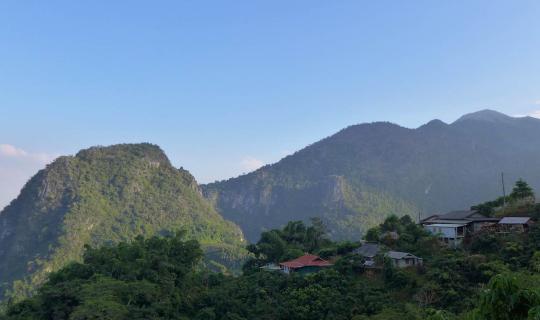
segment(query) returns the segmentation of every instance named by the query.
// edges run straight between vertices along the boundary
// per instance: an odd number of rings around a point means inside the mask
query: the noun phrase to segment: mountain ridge
[[[498,196],[500,172],[506,171],[509,179],[526,178],[535,186],[540,186],[540,173],[535,168],[534,161],[540,161],[540,143],[533,138],[540,136],[540,119],[510,117],[492,110],[484,110],[463,116],[449,125],[439,120],[433,120],[417,128],[407,128],[388,122],[377,122],[352,125],[306,147],[272,164],[245,175],[219,182],[202,185],[205,196],[210,199],[224,216],[240,225],[249,239],[255,242],[259,233],[267,229],[278,227],[292,219],[306,220],[309,215],[323,217],[332,230],[333,237],[358,238],[365,228],[379,222],[388,213],[409,214],[416,217],[420,213],[461,209]],[[336,196],[336,190],[341,190],[340,197]]]
[[[199,186],[195,178],[186,169],[174,167],[159,146],[148,144],[125,144],[84,149],[73,156],[62,156],[35,175],[24,187],[19,196],[0,212],[0,284],[30,275],[29,283],[41,283],[48,272],[56,270],[68,261],[80,259],[83,244],[98,245],[128,240],[139,234],[146,236],[176,229],[185,229],[186,236],[200,240],[214,256],[238,256],[238,248],[244,244],[243,232],[250,241],[256,241],[262,231],[278,227],[291,220],[307,220],[315,216],[323,218],[333,238],[358,240],[365,229],[382,222],[388,214],[417,216],[423,214],[464,208],[497,197],[500,192],[500,172],[505,171],[509,183],[519,178],[525,178],[534,187],[540,187],[540,173],[535,167],[540,161],[540,120],[528,117],[514,118],[488,110],[467,115],[449,124],[436,119],[416,128],[407,128],[386,121],[351,125],[274,163],[239,177]],[[26,290],[25,285],[19,283],[19,290]]]
[[[520,119],[516,117],[512,117],[500,112],[494,110],[488,109],[484,109],[479,111],[466,114],[457,119],[454,123],[463,121],[472,120],[490,122],[506,122],[511,121],[515,119]]]

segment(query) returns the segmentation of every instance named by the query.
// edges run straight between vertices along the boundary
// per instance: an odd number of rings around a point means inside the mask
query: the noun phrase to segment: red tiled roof
[[[305,255],[300,257],[293,260],[288,261],[280,263],[281,266],[284,266],[289,268],[294,269],[311,266],[323,267],[332,266],[332,264],[316,255],[307,254]]]

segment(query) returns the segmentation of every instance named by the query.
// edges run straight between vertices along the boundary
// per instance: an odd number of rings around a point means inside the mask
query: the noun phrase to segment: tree
[[[365,238],[365,240],[372,242],[376,242],[379,240],[380,236],[380,228],[378,227],[373,227],[368,230],[364,238]]]
[[[320,218],[316,217],[311,219],[311,226],[307,228],[305,237],[304,242],[304,247],[305,251],[310,252],[314,252],[320,250],[324,246],[329,245],[330,241],[327,235],[327,229],[323,222]]]
[[[408,221],[406,220],[400,220],[397,216],[392,214],[393,215],[388,216],[385,220],[381,226],[381,231],[385,232],[388,231],[399,231],[399,227],[400,228],[402,223]]]
[[[506,197],[501,196],[497,198],[497,199],[472,206],[470,210],[476,211],[481,214],[486,216],[489,217],[493,216],[496,212],[496,209],[502,207],[505,203],[510,201],[511,200],[510,196],[506,196]]]
[[[254,246],[249,246],[247,249],[256,254],[256,257],[260,259],[264,262],[280,262],[281,258],[284,254],[286,250],[287,246],[286,242],[281,236],[280,232],[277,230],[272,230],[263,233],[258,243]]]
[[[305,224],[301,221],[292,221],[288,222],[281,232],[282,239],[291,244],[295,244],[299,245],[303,244],[305,239],[306,233],[306,228]]]
[[[438,288],[437,284],[432,282],[428,282],[414,295],[414,299],[416,300],[421,307],[426,307],[433,304],[439,300],[438,294],[437,292],[439,288]]]
[[[540,305],[540,296],[538,292],[527,288],[526,279],[519,279],[515,276],[511,274],[501,274],[492,278],[489,283],[487,288],[481,296],[478,307],[473,313],[473,319],[500,320],[511,320],[528,319],[530,311],[535,312]]]
[[[490,205],[486,203],[482,203],[471,207],[471,210],[475,211],[487,217],[489,217],[493,216],[495,212],[494,208]]]
[[[531,270],[535,272],[540,273],[540,251],[535,251],[532,257],[531,257],[529,265]]]
[[[73,263],[50,275],[49,279],[38,291],[35,297],[9,307],[6,313],[11,319],[75,319],[79,320],[104,319],[155,319],[159,318],[182,319],[181,308],[185,308],[186,298],[181,298],[186,290],[197,290],[192,280],[195,265],[198,265],[203,253],[197,241],[184,241],[181,233],[168,237],[154,237],[147,239],[139,237],[130,243],[121,243],[112,247],[92,248],[87,246],[82,263]]]
[[[251,270],[255,267],[270,262],[274,263],[296,258],[306,252],[313,253],[318,253],[321,249],[332,247],[333,243],[329,239],[326,232],[326,228],[321,219],[317,218],[312,218],[309,228],[301,221],[291,221],[281,230],[276,229],[261,233],[261,239],[255,244],[247,245],[247,250],[255,255],[256,259],[249,262],[250,267],[244,270]]]
[[[510,195],[511,199],[515,200],[528,199],[532,199],[534,203],[534,194],[533,190],[528,184],[528,183],[521,179],[519,179],[515,184],[511,194]]]

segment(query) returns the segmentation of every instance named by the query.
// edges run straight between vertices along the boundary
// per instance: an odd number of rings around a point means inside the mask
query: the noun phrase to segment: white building
[[[443,242],[452,247],[456,248],[461,246],[466,234],[466,230],[467,224],[447,224],[440,223],[434,224],[425,225],[424,228],[433,234],[438,236]]]
[[[386,258],[387,256],[392,262],[394,267],[399,268],[411,267],[418,266],[422,266],[423,264],[423,259],[411,254],[406,252],[390,251],[385,254]]]
[[[496,218],[486,217],[474,211],[454,211],[443,215],[434,215],[423,220],[421,222],[425,229],[431,233],[438,236],[441,240],[449,246],[455,248],[459,247],[467,236],[479,231],[483,228],[497,223],[500,219]]]

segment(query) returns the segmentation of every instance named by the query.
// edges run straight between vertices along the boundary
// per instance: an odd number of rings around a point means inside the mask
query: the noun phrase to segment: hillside
[[[0,305],[0,320],[138,320],[156,319],[201,320],[470,320],[531,320],[540,318],[540,228],[536,222],[524,234],[517,230],[500,233],[487,230],[468,234],[466,244],[459,250],[449,248],[407,216],[402,217],[390,216],[380,225],[375,227],[370,234],[379,235],[384,232],[392,232],[396,237],[375,237],[371,243],[330,241],[317,219],[310,226],[297,221],[288,223],[284,228],[271,230],[263,234],[260,241],[247,247],[254,254],[243,266],[243,274],[234,276],[213,273],[195,267],[202,257],[202,251],[197,241],[185,241],[178,236],[142,238],[112,246],[86,249],[82,262],[68,265],[52,275],[33,297],[10,305]],[[276,262],[282,262],[283,269],[275,266]]]
[[[105,147],[96,147],[81,151],[75,156],[61,157],[35,175],[25,186],[18,197],[0,213],[0,283],[7,284],[29,275],[30,282],[17,282],[16,290],[23,291],[42,281],[48,272],[57,270],[70,261],[80,261],[85,243],[94,246],[130,240],[139,235],[149,236],[183,230],[186,238],[198,240],[213,259],[210,263],[217,266],[219,260],[233,259],[242,252],[243,236],[238,227],[222,218],[204,198],[193,176],[187,170],[174,168],[160,148],[149,144],[136,144]]]
[[[240,177],[203,186],[205,196],[214,202],[224,217],[239,224],[249,240],[256,241],[261,231],[278,227],[293,219],[307,220],[311,216],[321,217],[329,227],[333,238],[356,238],[367,228],[380,222],[389,214],[418,216],[419,211],[424,214],[464,208],[499,196],[501,192],[500,173],[505,172],[508,186],[521,176],[535,187],[540,187],[540,120],[528,117],[516,119],[489,109],[464,116],[450,125],[436,119],[414,130],[383,122],[355,125],[313,144],[274,164]]]

